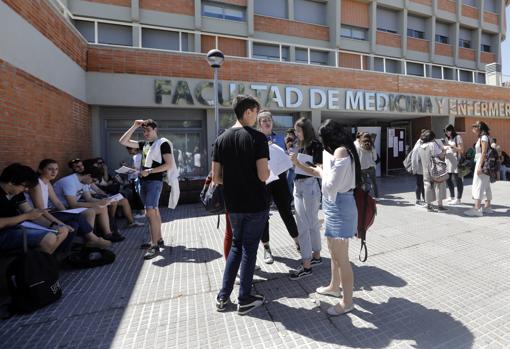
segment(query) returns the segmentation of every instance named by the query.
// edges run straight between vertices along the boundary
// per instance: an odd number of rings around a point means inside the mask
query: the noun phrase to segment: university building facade
[[[152,118],[158,122],[160,133],[173,141],[181,174],[185,177],[206,175],[210,161],[210,147],[215,137],[212,71],[204,56],[210,49],[217,48],[225,53],[225,61],[219,72],[220,127],[227,128],[233,123],[232,98],[239,93],[252,94],[259,99],[263,107],[274,112],[277,131],[288,129],[301,116],[309,117],[316,126],[329,117],[354,130],[366,130],[379,136],[378,146],[383,162],[383,172],[398,169],[407,148],[415,142],[421,129],[430,127],[440,138],[445,124],[453,123],[469,145],[475,142],[469,126],[479,119],[487,122],[504,150],[510,150],[510,89],[501,85],[501,43],[506,36],[505,0],[388,0],[366,1],[344,0],[45,0],[32,1],[0,0],[0,120],[2,127],[0,168],[13,161],[21,161],[33,166],[43,157],[52,157],[62,162],[77,157],[103,156],[113,168],[128,156],[117,140],[136,118]]]

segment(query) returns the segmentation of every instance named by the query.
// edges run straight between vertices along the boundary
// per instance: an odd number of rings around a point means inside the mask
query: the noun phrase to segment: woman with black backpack
[[[479,217],[483,216],[483,213],[489,214],[494,212],[491,207],[492,194],[490,184],[490,177],[483,172],[484,164],[486,162],[491,142],[490,141],[489,128],[487,124],[481,121],[478,121],[472,125],[472,132],[476,135],[478,139],[475,145],[475,165],[473,173],[472,194],[473,198],[475,201],[474,207],[464,213],[468,216]],[[486,199],[485,206],[482,210],[481,203],[484,198]]]

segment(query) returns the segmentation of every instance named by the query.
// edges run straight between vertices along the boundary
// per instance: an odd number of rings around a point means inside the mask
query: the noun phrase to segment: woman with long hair
[[[371,135],[369,133],[363,132],[359,138],[359,142],[355,144],[360,161],[362,174],[362,180],[365,185],[370,183],[370,188],[372,189],[373,193],[375,199],[378,199],[379,195],[378,190],[376,179],[376,166],[377,154],[373,142]]]
[[[291,280],[297,280],[312,275],[312,266],[321,264],[322,260],[320,256],[321,247],[320,226],[318,214],[319,212],[321,196],[319,181],[320,174],[317,169],[322,163],[322,154],[323,148],[316,136],[311,120],[303,117],[295,123],[295,132],[299,142],[299,153],[304,154],[309,156],[310,160],[305,163],[298,160],[298,154],[295,153],[291,154],[291,159],[296,169],[296,173],[300,169],[301,174],[296,174],[294,182],[294,203],[296,214],[296,220],[299,234],[298,238],[302,260],[302,263],[297,270],[291,271],[289,276]]]
[[[317,288],[316,293],[340,297],[340,284],[343,290],[343,297],[341,301],[327,310],[328,314],[334,316],[344,314],[354,309],[353,298],[353,290],[354,278],[352,269],[349,259],[349,240],[357,233],[357,209],[353,190],[362,183],[362,175],[360,162],[356,148],[349,133],[345,132],[342,126],[336,122],[328,119],[320,126],[319,135],[325,150],[323,161],[323,168],[321,172],[322,181],[323,207],[325,219],[325,231],[331,256],[331,277],[329,285]]]
[[[472,131],[478,138],[478,139],[475,145],[475,167],[473,175],[472,192],[473,199],[475,200],[474,207],[464,213],[469,216],[483,216],[483,212],[489,214],[494,212],[491,207],[492,194],[489,175],[483,173],[482,169],[491,143],[490,140],[489,127],[484,121],[477,121],[472,127]],[[484,208],[482,210],[481,203],[484,198],[486,199]]]
[[[445,127],[444,131],[446,139],[445,138],[447,148],[445,158],[449,175],[447,182],[447,184],[450,194],[450,199],[448,204],[452,205],[456,205],[460,204],[463,192],[463,178],[458,175],[458,168],[459,162],[464,151],[462,138],[456,131],[453,125],[451,123]],[[455,187],[457,187],[457,197],[455,197]]]

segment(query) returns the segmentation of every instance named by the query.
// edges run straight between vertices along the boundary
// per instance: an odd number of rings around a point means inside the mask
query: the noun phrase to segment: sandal
[[[327,309],[327,313],[331,316],[337,316],[345,314],[350,312],[354,310],[354,305],[352,302],[349,306],[345,306],[341,307],[340,303],[335,306],[333,306]],[[337,310],[339,306],[341,310]]]
[[[335,297],[339,297],[341,296],[341,292],[340,289],[334,290],[329,290],[327,286],[321,286],[316,289],[316,293],[318,294],[330,296]]]

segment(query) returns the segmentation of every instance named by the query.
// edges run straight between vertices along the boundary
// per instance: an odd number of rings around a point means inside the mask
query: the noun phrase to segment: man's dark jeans
[[[268,219],[268,210],[255,213],[230,213],[230,217],[233,233],[232,247],[228,256],[224,273],[222,287],[217,298],[224,299],[229,298],[232,291],[237,273],[240,266],[240,289],[238,299],[240,301],[247,299],[251,292],[253,277],[255,266],[258,246],[266,223]]]

